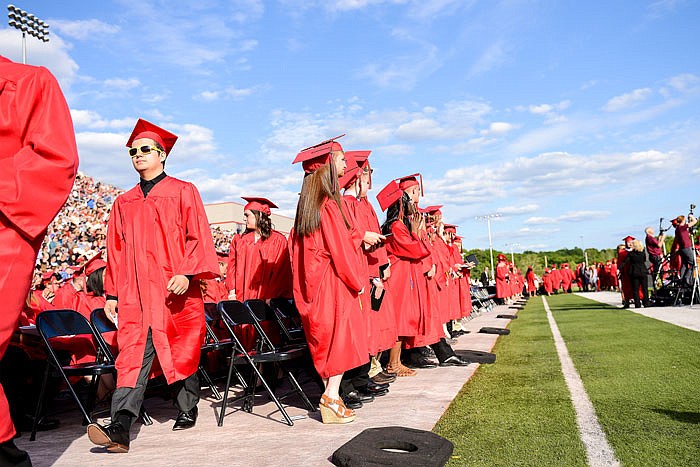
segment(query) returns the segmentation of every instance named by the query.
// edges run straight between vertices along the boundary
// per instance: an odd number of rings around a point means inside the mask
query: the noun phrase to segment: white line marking
[[[569,391],[576,415],[576,419],[580,434],[587,453],[588,464],[593,467],[602,466],[619,466],[620,464],[602,429],[596,415],[595,410],[586,392],[581,379],[569,355],[568,350],[546,300],[543,295],[542,299],[555,343],[556,348],[561,364],[564,377]]]

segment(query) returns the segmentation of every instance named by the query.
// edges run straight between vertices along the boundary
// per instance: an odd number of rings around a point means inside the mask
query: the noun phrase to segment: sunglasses
[[[144,145],[145,146],[136,147],[128,149],[128,153],[132,158],[136,156],[140,153],[140,154],[147,155],[151,153],[151,151],[161,152],[158,148],[154,146]]]

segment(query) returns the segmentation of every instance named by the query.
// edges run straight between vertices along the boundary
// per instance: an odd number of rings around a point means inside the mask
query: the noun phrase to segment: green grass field
[[[571,295],[548,297],[549,304],[609,441],[622,465],[700,465],[700,339],[699,333]],[[460,393],[435,427],[435,432],[451,440],[456,445],[451,465],[550,465],[565,466],[586,465],[586,455],[576,427],[574,414],[541,299],[532,299],[511,325],[511,335],[500,338],[494,350],[498,361],[493,365],[483,365]]]

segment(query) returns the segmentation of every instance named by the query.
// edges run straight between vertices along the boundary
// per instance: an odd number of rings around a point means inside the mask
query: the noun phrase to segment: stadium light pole
[[[514,257],[514,248],[521,246],[520,245],[520,243],[506,243],[505,246],[510,248],[511,259],[511,263],[515,266]]]
[[[496,212],[497,213],[489,213],[484,215],[476,216],[475,217],[476,220],[486,220],[488,227],[489,249],[490,250],[491,280],[494,280],[495,276],[494,275],[494,271],[493,250],[492,243],[491,224],[491,220],[496,218],[501,217],[501,214]]]
[[[11,4],[7,6],[8,12],[8,25],[22,31],[22,62],[26,65],[26,34],[28,33],[43,42],[49,42],[49,25],[44,21],[34,15]]]

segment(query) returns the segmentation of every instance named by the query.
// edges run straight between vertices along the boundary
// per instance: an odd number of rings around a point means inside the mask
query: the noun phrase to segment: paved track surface
[[[663,307],[635,308],[632,304],[629,310],[645,316],[696,331],[700,331],[700,305],[697,304],[692,306],[686,305],[674,307],[674,306]],[[622,308],[621,294],[617,292],[583,292],[575,294],[603,303],[620,308]]]
[[[366,428],[386,426],[400,426],[431,430],[462,387],[473,376],[478,364],[466,366],[418,370],[418,376],[400,378],[391,385],[390,393],[359,409],[357,421],[346,425],[322,425],[319,412],[309,413],[292,396],[287,402],[295,405],[288,408],[290,416],[307,416],[290,427],[285,424],[272,402],[259,401],[251,414],[238,410],[240,404],[228,407],[223,428],[215,424],[220,405],[211,396],[209,390],[203,390],[197,426],[189,430],[177,432],[171,431],[176,411],[171,402],[157,397],[147,398],[145,405],[155,424],[143,427],[138,421],[132,429],[131,451],[126,454],[112,454],[92,444],[88,439],[74,403],[69,398],[62,403],[65,408],[60,429],[38,433],[36,441],[30,443],[28,432],[15,440],[18,446],[29,451],[35,467],[54,466],[187,466],[312,466],[331,465],[329,459],[332,452]],[[477,333],[484,326],[507,327],[509,320],[495,318],[498,313],[514,314],[517,310],[499,306],[469,321],[470,333],[462,336],[454,346],[455,350],[464,349],[490,351],[500,336]],[[311,382],[305,388],[313,403],[317,402],[321,391]]]

